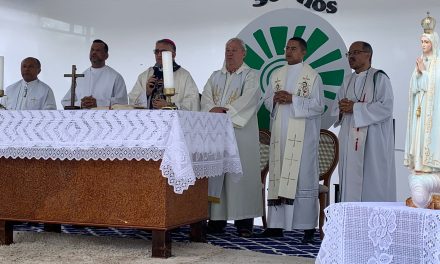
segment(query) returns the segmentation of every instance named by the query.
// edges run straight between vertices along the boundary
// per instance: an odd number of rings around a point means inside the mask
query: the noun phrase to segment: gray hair
[[[246,52],[246,45],[242,39],[235,37],[236,38],[231,38],[231,39],[227,41],[226,46],[232,42],[238,42],[244,51]]]

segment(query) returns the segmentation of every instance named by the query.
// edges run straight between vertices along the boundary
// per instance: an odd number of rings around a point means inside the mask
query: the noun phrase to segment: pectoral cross
[[[280,91],[280,82],[282,81],[277,78],[276,82],[275,80],[276,86],[275,87],[275,91]]]
[[[64,77],[70,77],[71,79],[71,102],[70,106],[65,106],[64,109],[67,110],[73,110],[80,109],[80,107],[79,106],[75,106],[75,95],[76,83],[76,79],[79,77],[84,77],[84,74],[77,74],[76,71],[76,65],[72,65],[72,73],[70,74],[64,74]]]

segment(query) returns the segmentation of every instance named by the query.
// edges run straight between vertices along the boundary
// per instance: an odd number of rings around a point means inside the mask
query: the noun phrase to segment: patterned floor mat
[[[315,243],[303,244],[301,242],[303,231],[292,231],[284,232],[284,237],[278,238],[244,238],[237,236],[235,227],[231,224],[227,225],[225,233],[213,235],[209,234],[207,236],[208,243],[230,249],[249,250],[269,254],[285,255],[316,258],[319,250],[321,241],[319,237],[319,231],[315,232]],[[142,239],[147,240],[151,240],[151,232],[138,229],[112,228],[99,228],[91,227],[79,228],[69,225],[62,225],[62,232],[65,233],[86,235],[99,236],[107,236]],[[189,226],[185,226],[172,231],[172,241],[188,241]],[[42,224],[29,225],[29,224],[14,225],[14,231],[44,232]],[[257,233],[262,231],[262,227],[256,226],[254,230]]]

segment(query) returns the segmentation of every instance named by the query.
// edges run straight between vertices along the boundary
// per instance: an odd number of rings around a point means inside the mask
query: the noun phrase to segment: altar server
[[[103,41],[98,39],[93,41],[90,51],[89,56],[92,66],[82,73],[86,76],[77,78],[77,83],[75,101],[75,106],[81,106],[81,108],[87,109],[101,106],[110,107],[115,104],[126,105],[128,104],[127,92],[123,77],[115,70],[105,64],[105,62],[109,56],[108,49],[108,45]],[[71,93],[70,88],[62,100],[62,106],[68,106],[71,102]]]

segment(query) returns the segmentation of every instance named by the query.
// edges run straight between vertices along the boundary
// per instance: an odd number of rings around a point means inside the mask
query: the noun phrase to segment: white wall
[[[110,57],[107,63],[116,69],[124,76],[129,91],[132,87],[138,74],[155,61],[152,52],[155,40],[162,38],[172,38],[177,44],[177,61],[190,71],[201,91],[212,71],[217,69],[222,65],[224,44],[226,40],[238,34],[249,22],[268,11],[281,8],[297,8],[308,10],[295,0],[280,0],[276,2],[268,2],[266,6],[257,8],[251,6],[255,1],[233,0],[214,1],[210,0],[131,0],[127,1],[107,0],[0,0],[0,55],[5,56],[5,87],[21,78],[19,68],[21,60],[25,57],[32,56],[38,57],[42,63],[42,72],[39,77],[53,88],[58,103],[70,86],[70,81],[62,76],[69,71],[72,64],[76,64],[80,72],[89,66],[88,54],[91,41],[96,38],[101,38],[110,45]],[[373,66],[385,70],[391,78],[395,97],[394,113],[396,120],[396,158],[398,181],[398,200],[404,200],[408,195],[407,178],[408,172],[402,165],[402,155],[399,151],[404,148],[404,140],[406,120],[408,85],[415,59],[420,53],[419,37],[421,33],[420,21],[429,9],[433,17],[437,17],[440,25],[440,6],[437,0],[336,0],[338,4],[337,14],[316,13],[331,23],[340,34],[348,46],[355,40],[364,40],[370,42],[374,48]]]

